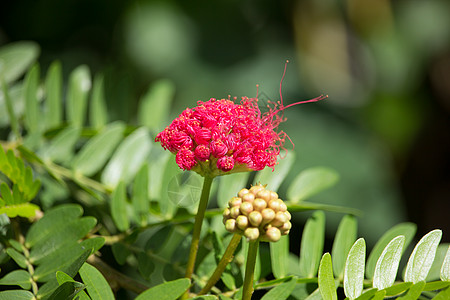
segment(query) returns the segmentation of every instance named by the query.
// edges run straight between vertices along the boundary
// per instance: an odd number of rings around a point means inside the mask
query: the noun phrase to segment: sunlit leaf
[[[417,226],[412,223],[402,223],[395,226],[390,229],[378,240],[370,254],[367,261],[366,272],[366,276],[369,278],[373,278],[374,273],[377,261],[385,247],[386,247],[391,240],[400,235],[405,236],[405,241],[402,253],[406,249],[413,238],[415,234]]]
[[[441,276],[441,273],[442,267],[444,263],[445,257],[450,246],[450,244],[448,243],[442,243],[437,246],[436,254],[431,267],[429,271],[425,281],[428,282],[439,280]]]
[[[378,288],[379,290],[387,288],[393,285],[396,277],[398,268],[402,253],[405,237],[401,235],[393,239],[386,247],[383,251],[377,262],[375,269],[373,280],[373,287]]]
[[[440,279],[443,281],[450,281],[450,246],[449,246],[445,256],[444,261],[442,265],[440,276]]]
[[[74,147],[80,136],[81,130],[80,128],[70,126],[59,132],[53,139],[49,144],[48,148],[43,151],[42,158],[44,159],[48,159],[55,162],[65,162],[69,160],[73,157],[74,153]]]
[[[325,214],[321,211],[317,211],[309,218],[305,225],[303,232],[300,249],[300,272],[303,276],[308,277],[312,277],[316,276],[323,251],[324,240],[325,230]]]
[[[330,253],[325,253],[322,257],[319,267],[318,275],[318,279],[319,289],[323,299],[337,300],[337,295],[336,290],[333,273],[332,261]]]
[[[423,281],[419,281],[411,286],[406,294],[407,295],[402,296],[397,298],[397,300],[417,300],[422,292],[425,286],[425,282]]]
[[[13,300],[11,299],[18,300],[34,300],[35,298],[33,294],[31,292],[22,290],[9,290],[5,291],[1,291],[0,294],[0,300]]]
[[[410,282],[417,283],[425,280],[431,267],[433,261],[435,257],[437,247],[439,243],[442,236],[442,230],[433,230],[427,234],[418,242],[413,251],[408,261],[405,272],[404,279],[405,281]]]
[[[354,244],[350,250],[347,259],[345,267],[344,276],[344,291],[346,296],[352,300],[358,297],[362,294],[363,286],[364,274],[365,260],[366,246],[364,238],[359,238]]]
[[[303,171],[295,178],[289,187],[287,191],[287,197],[290,202],[296,203],[304,200],[316,194],[321,191],[326,189],[334,185],[338,181],[339,177],[337,173],[334,170],[323,167],[315,167]]]
[[[41,127],[39,105],[37,96],[37,92],[39,83],[40,75],[40,70],[39,65],[35,64],[29,71],[26,76],[23,89],[25,101],[25,124],[30,134],[32,134],[39,131]]]

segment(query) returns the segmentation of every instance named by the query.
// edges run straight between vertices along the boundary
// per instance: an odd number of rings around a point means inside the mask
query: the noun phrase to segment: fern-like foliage
[[[31,167],[25,165],[23,160],[15,156],[13,151],[9,150],[5,153],[2,147],[0,145],[0,172],[4,174],[11,182],[11,187],[4,181],[0,183],[0,214],[5,213],[11,218],[18,216],[25,217],[33,217],[39,208],[36,204],[29,203],[36,195],[40,187],[40,180],[33,180],[33,175]]]

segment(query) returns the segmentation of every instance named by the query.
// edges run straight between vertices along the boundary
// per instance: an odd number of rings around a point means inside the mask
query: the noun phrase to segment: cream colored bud
[[[283,226],[283,224],[289,221],[287,216],[284,212],[278,211],[280,212],[277,212],[275,217],[273,221],[272,220],[271,225],[278,227]]]
[[[230,232],[234,232],[236,229],[236,220],[234,219],[228,219],[225,224],[225,226],[226,230]]]
[[[287,210],[287,207],[285,203],[281,200],[280,199],[279,211],[284,212],[288,211]]]
[[[285,230],[287,231],[281,231],[281,234],[284,235],[288,235],[290,232],[290,230]]]
[[[246,216],[240,215],[236,218],[236,224],[239,229],[244,230],[248,227],[248,220]]]
[[[277,242],[281,237],[281,233],[279,229],[275,227],[269,227],[266,231],[266,236],[269,241],[273,242]]]
[[[289,222],[291,219],[291,215],[289,211],[286,211],[284,212],[288,218]]]
[[[278,195],[276,192],[271,191],[270,194],[271,192],[271,200],[278,199],[279,196]]]
[[[284,223],[280,228],[280,229],[282,233],[288,231],[292,228],[292,226],[291,222],[288,221]]]
[[[280,207],[280,203],[279,199],[273,199],[275,200],[270,200],[268,203],[268,207],[272,209],[276,212],[278,212]]]
[[[248,216],[248,217],[250,224],[256,227],[258,227],[261,223],[263,218],[262,217],[261,213],[257,211],[252,211]]]
[[[263,209],[267,207],[267,203],[264,199],[260,198],[256,198],[253,203],[253,206],[254,210],[262,211]]]
[[[244,236],[248,238],[251,241],[257,240],[259,237],[259,229],[257,228],[252,227],[248,227],[244,232]]]
[[[265,224],[266,224],[272,221],[275,217],[275,213],[272,209],[268,208],[266,208],[261,211],[261,214],[263,218],[262,223]]]
[[[230,199],[228,203],[229,207],[240,206],[242,202],[242,199],[238,197],[234,197]]]
[[[230,216],[230,209],[229,208],[225,208],[224,213],[223,211],[223,216],[229,218]]]
[[[249,190],[245,188],[243,189],[242,189],[238,192],[238,196],[242,198],[244,195],[249,193]]]
[[[236,206],[231,208],[230,209],[230,217],[235,219],[236,218],[240,215],[240,207]]]
[[[247,202],[252,203],[254,201],[255,197],[256,196],[252,193],[247,193],[249,194],[245,194],[242,198],[243,202]]]
[[[247,215],[251,212],[253,211],[253,207],[252,203],[247,202],[243,202],[240,206],[240,211],[243,215]]]
[[[263,189],[263,190],[258,191],[258,193],[256,195],[257,198],[259,198],[263,199],[268,202],[270,199],[271,201],[271,192],[268,190]]]
[[[255,195],[260,191],[266,188],[263,187],[265,186],[259,185],[254,185],[256,186],[252,186],[249,191]]]

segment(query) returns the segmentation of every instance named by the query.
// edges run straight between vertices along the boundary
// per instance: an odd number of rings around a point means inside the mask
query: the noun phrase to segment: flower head
[[[214,176],[243,171],[262,170],[267,166],[273,168],[277,163],[277,158],[283,148],[287,135],[282,131],[278,131],[278,125],[285,120],[279,113],[291,105],[284,107],[282,102],[272,103],[272,107],[268,106],[268,112],[262,113],[258,106],[258,98],[242,97],[240,104],[228,99],[217,100],[213,98],[206,102],[198,101],[197,107],[184,110],[170,125],[157,135],[155,141],[160,142],[163,148],[176,154],[176,161],[181,169],[195,171],[204,176]],[[307,101],[319,101],[321,97]]]

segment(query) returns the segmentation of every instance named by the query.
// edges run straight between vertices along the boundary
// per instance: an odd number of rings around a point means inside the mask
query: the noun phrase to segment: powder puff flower
[[[220,175],[246,171],[261,170],[267,166],[273,168],[277,163],[277,159],[288,135],[282,131],[278,131],[279,124],[285,120],[279,113],[289,106],[301,103],[318,101],[324,98],[322,96],[311,100],[295,103],[284,107],[282,101],[268,106],[268,111],[263,113],[259,110],[257,98],[243,97],[238,104],[229,99],[217,100],[213,98],[206,102],[198,101],[197,107],[184,110],[173,122],[157,135],[155,141],[161,143],[162,147],[176,155],[176,162],[182,170],[192,170],[203,176],[214,177]]]

